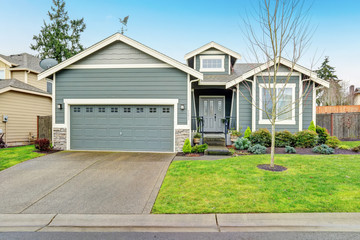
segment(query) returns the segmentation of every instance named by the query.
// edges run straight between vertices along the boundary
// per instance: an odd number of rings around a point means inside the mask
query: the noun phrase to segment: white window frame
[[[278,125],[284,124],[285,125],[295,125],[296,123],[295,109],[296,105],[295,103],[296,91],[295,93],[296,88],[296,84],[294,83],[290,83],[286,84],[276,84],[276,88],[283,88],[283,87],[292,89],[292,118],[288,120],[280,120],[276,119],[275,124]],[[264,88],[265,89],[269,88],[273,88],[274,84],[259,84],[259,124],[271,124],[271,123],[269,119],[263,119],[263,111],[260,109],[263,109],[263,98],[262,100]]]
[[[4,78],[3,79],[6,79],[6,68],[0,68],[0,71],[4,71]],[[1,79],[3,78],[0,78]]]
[[[225,72],[225,68],[224,64],[225,60],[225,56],[223,55],[213,55],[211,56],[200,56],[200,67],[199,71],[202,72]],[[221,61],[222,67],[220,68],[203,68],[203,60],[205,60],[206,59],[220,59]]]

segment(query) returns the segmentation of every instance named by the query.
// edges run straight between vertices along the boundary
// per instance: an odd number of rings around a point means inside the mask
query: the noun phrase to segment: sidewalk
[[[302,231],[331,231],[354,232],[360,232],[360,213],[290,213],[278,214],[177,214],[129,215],[110,215],[94,214],[90,215],[66,214],[0,214],[0,232],[20,231],[33,232],[241,232]]]

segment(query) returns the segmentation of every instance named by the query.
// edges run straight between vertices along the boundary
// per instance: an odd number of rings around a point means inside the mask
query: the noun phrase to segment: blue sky
[[[66,0],[66,7],[71,19],[84,17],[87,27],[81,38],[83,45],[87,47],[107,37],[120,30],[119,18],[130,14],[127,35],[134,39],[182,62],[185,54],[211,41],[217,42],[239,53],[246,58],[248,46],[244,40],[241,29],[242,25],[242,18],[253,6],[254,0],[203,1],[193,0],[172,1],[160,0],[104,0],[100,1],[86,0]],[[331,65],[336,67],[338,77],[360,87],[360,0],[315,0],[308,3],[313,4],[310,13],[312,26],[316,28],[310,47],[299,63],[310,68],[312,59],[320,59],[313,69],[317,69],[325,56],[329,56]],[[30,50],[29,46],[32,41],[32,36],[39,33],[44,20],[48,20],[47,13],[51,5],[51,0],[19,0],[15,1],[0,0],[1,13],[0,17],[2,33],[0,37],[0,53],[6,55],[23,52],[36,53]],[[246,62],[242,58],[239,62]]]

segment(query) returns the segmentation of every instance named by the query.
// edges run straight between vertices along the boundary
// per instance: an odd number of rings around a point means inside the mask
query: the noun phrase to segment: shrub
[[[235,143],[235,148],[241,150],[245,150],[249,148],[250,146],[250,142],[247,138],[243,137],[242,138],[238,138],[236,142]]]
[[[296,153],[296,149],[295,148],[290,146],[286,146],[285,149],[285,153]]]
[[[201,138],[201,134],[198,132],[196,132],[193,137],[194,138]]]
[[[255,144],[255,145],[249,147],[248,150],[250,152],[254,154],[265,154],[266,152],[267,147],[266,149],[266,147],[259,144]]]
[[[313,121],[311,121],[309,126],[308,129],[310,131],[316,132],[316,129],[315,125]]]
[[[50,140],[45,138],[41,139],[37,139],[35,142],[35,148],[41,151],[49,151],[50,149]]]
[[[208,147],[208,146],[207,144],[203,144],[201,145],[196,145],[193,147],[192,148],[191,152],[194,153],[204,153],[205,151]]]
[[[268,147],[271,145],[271,135],[268,129],[260,129],[258,130],[254,132],[253,131],[249,138],[249,139],[252,145],[254,145],[259,144],[263,146]]]
[[[311,131],[307,130],[304,130],[299,132],[295,134],[296,141],[295,145],[298,147],[306,148],[310,148],[315,146],[317,142],[317,137],[318,139],[316,132]]]
[[[286,130],[278,132],[276,132],[275,137],[275,147],[279,147],[294,146],[295,142],[295,136],[290,132]]]
[[[359,146],[352,148],[352,151],[359,152],[360,152],[360,144]]]
[[[319,126],[316,127],[316,132],[318,135],[318,142],[316,143],[321,144],[325,144],[329,136],[330,136],[326,128],[323,128]]]
[[[314,153],[325,154],[332,154],[334,153],[334,149],[325,144],[322,144],[322,145],[314,147],[312,150]]]
[[[249,138],[252,132],[251,131],[250,127],[247,127],[247,128],[244,134],[244,138],[250,139]]]
[[[242,136],[241,129],[240,131],[234,130],[236,129],[231,129],[230,131],[231,135],[235,136],[240,137]]]
[[[335,136],[332,136],[328,137],[328,138],[326,142],[326,146],[327,145],[332,148],[336,148],[340,145],[341,141]]]
[[[339,149],[348,150],[350,149],[350,146],[346,145],[339,145],[338,147]]]
[[[190,140],[187,138],[184,143],[184,145],[182,149],[183,151],[183,153],[191,153],[192,149],[191,147]]]

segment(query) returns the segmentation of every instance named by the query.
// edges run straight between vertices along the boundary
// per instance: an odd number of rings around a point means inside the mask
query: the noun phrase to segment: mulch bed
[[[274,165],[274,167],[270,167],[270,164],[260,164],[262,165],[258,165],[257,168],[264,170],[276,172],[280,172],[288,170],[287,169],[286,167],[278,165]]]
[[[175,155],[178,156],[193,157],[197,157],[204,156],[204,153],[192,153],[186,154],[182,152],[179,152]]]
[[[324,155],[312,152],[312,148],[295,148],[296,150],[296,154],[305,155]],[[334,154],[356,155],[360,154],[360,152],[355,152],[351,150],[337,149],[336,148]],[[236,153],[236,156],[246,155],[253,154],[245,150],[236,150],[235,155]],[[290,153],[285,153],[285,148],[275,148],[275,153],[278,154],[292,154]],[[267,149],[266,153],[269,154],[271,153],[271,148],[267,148]],[[233,146],[228,146],[226,147],[235,149],[235,147]]]

